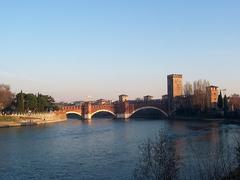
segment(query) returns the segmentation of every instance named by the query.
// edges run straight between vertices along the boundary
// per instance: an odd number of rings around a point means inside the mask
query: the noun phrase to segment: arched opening
[[[158,108],[149,106],[150,107],[143,107],[135,110],[130,116],[130,118],[134,118],[149,119],[149,118],[152,119],[158,119],[167,118],[168,116],[168,114],[164,111]]]
[[[81,114],[76,112],[67,112],[66,115],[67,119],[73,119],[78,120],[82,120],[83,118]]]
[[[116,117],[116,114],[108,110],[100,110],[98,111],[97,111],[92,114],[92,118],[112,118],[112,119]]]

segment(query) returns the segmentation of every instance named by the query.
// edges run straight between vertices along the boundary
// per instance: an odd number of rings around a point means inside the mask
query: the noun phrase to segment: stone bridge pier
[[[117,114],[116,114],[118,119],[128,119],[130,117],[129,106],[129,102],[127,101],[123,102],[119,102],[117,105]]]
[[[92,104],[89,102],[88,102],[84,103],[84,105],[82,107],[82,115],[83,119],[88,120],[92,119]]]

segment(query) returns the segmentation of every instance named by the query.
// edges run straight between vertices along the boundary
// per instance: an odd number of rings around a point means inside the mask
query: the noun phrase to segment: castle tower
[[[123,94],[119,96],[119,102],[124,102],[128,101],[128,95]]]
[[[218,87],[216,86],[208,86],[206,89],[207,106],[208,109],[217,108],[218,96]]]
[[[184,77],[180,74],[172,74],[167,76],[168,92],[169,112],[174,111],[174,110],[176,107],[176,97],[182,96],[183,94],[183,82],[182,77]]]

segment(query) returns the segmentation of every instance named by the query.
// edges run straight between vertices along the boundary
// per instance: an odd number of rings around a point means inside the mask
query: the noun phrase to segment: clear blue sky
[[[27,0],[0,0],[0,83],[10,84],[14,92],[22,90],[28,92],[41,92],[50,94],[58,100],[85,100],[90,95],[92,99],[103,98],[116,99],[120,93],[127,93],[132,98],[140,97],[147,94],[153,95],[157,98],[166,93],[166,75],[172,73],[183,73],[185,81],[192,81],[200,78],[209,80],[213,84],[227,89],[229,94],[236,92],[240,94],[240,0],[201,0],[197,1],[189,0],[99,0],[41,0],[37,1]]]

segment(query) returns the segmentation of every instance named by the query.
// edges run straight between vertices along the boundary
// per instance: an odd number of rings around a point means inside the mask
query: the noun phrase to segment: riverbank
[[[225,118],[219,118],[209,117],[193,116],[172,116],[174,117],[170,117],[170,119],[175,120],[184,120],[199,121],[223,121],[227,119]],[[237,120],[235,119],[228,119],[231,120]]]
[[[54,114],[55,113],[46,113],[44,114],[25,115],[0,115],[0,128],[14,127],[29,126],[39,125],[53,123],[62,122],[67,120],[66,117]]]
[[[240,124],[240,119],[232,118],[215,118],[205,117],[201,117],[185,116],[176,116],[168,118],[171,120],[187,121],[192,121],[207,122],[218,122],[228,124],[230,123],[235,124]]]
[[[222,118],[213,118],[201,117],[187,116],[174,116],[169,118],[172,120],[182,120],[197,121],[222,121],[226,119]]]

